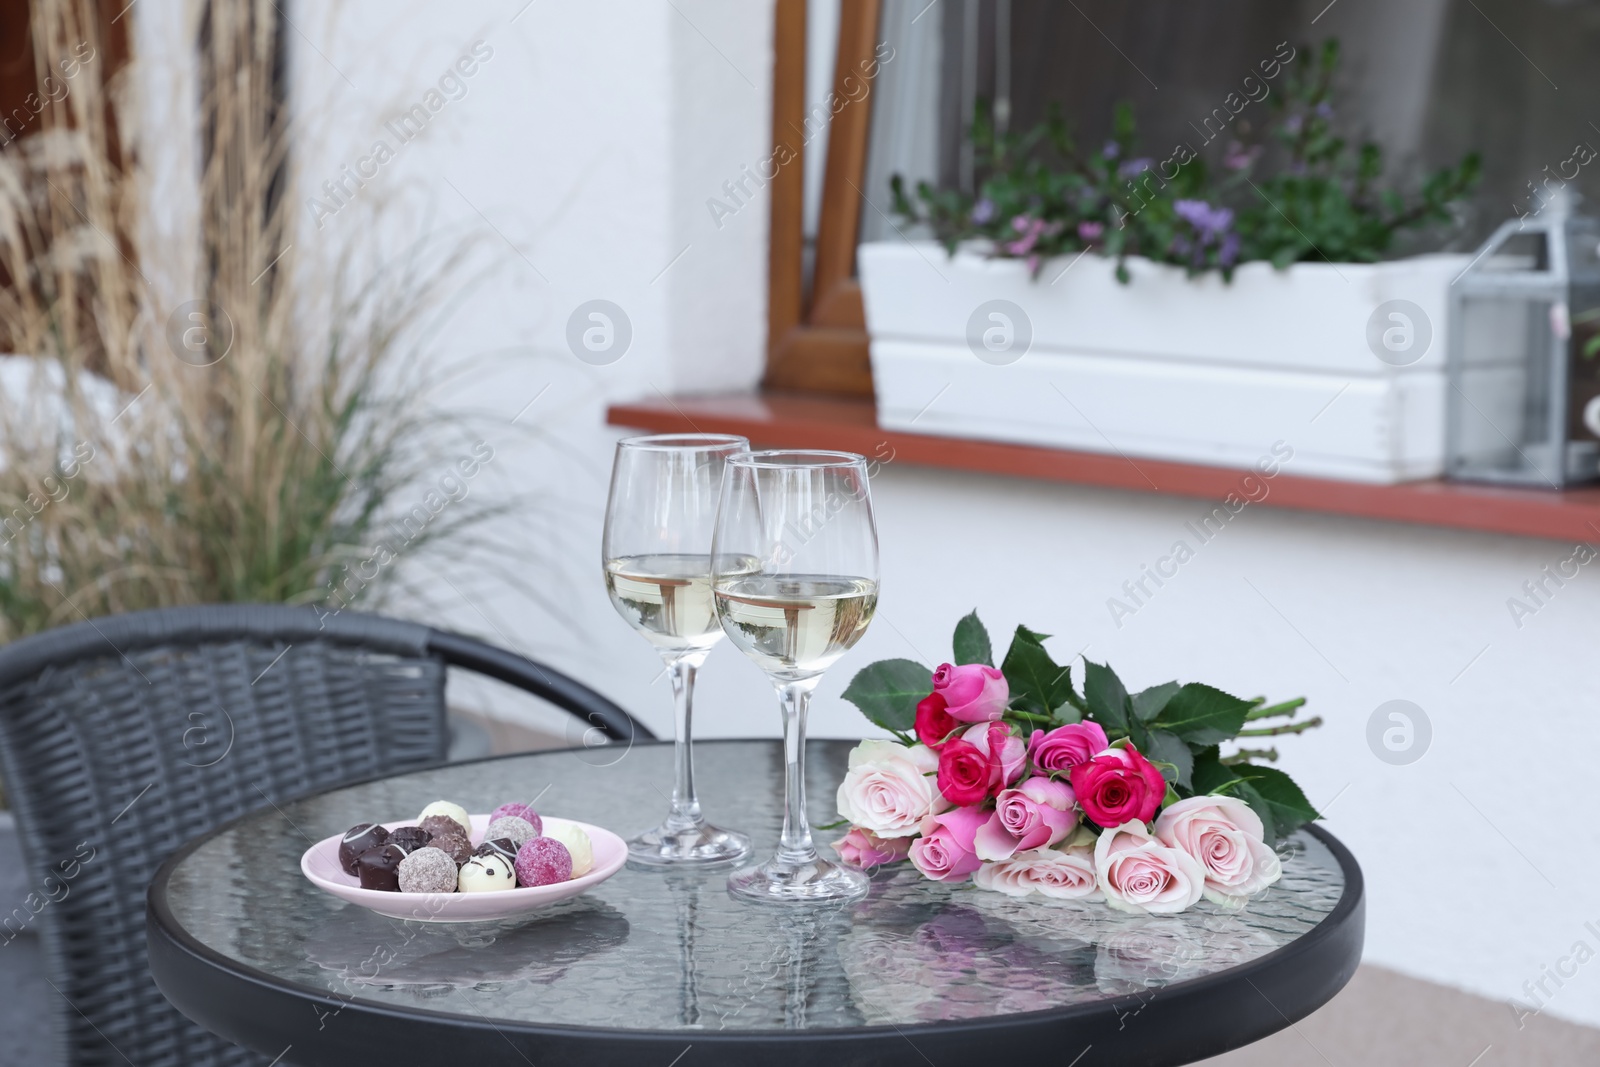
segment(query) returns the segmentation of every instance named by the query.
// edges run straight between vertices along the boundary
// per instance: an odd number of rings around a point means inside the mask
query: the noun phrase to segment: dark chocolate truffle
[[[452,833],[465,837],[469,837],[468,831],[464,830],[453,818],[443,815],[430,815],[422,820],[419,824],[422,829],[428,832],[435,838]]]
[[[342,837],[338,851],[339,862],[346,874],[357,875],[356,858],[365,851],[386,844],[390,833],[381,825],[366,823],[360,823],[350,828]]]
[[[375,848],[369,849],[357,857],[355,866],[362,888],[375,890],[396,892],[400,889],[397,872],[401,862],[406,858],[406,853],[397,846],[386,844]]]
[[[408,854],[429,844],[432,836],[429,832],[417,826],[404,826],[396,829],[390,833],[387,843],[396,845],[402,849]]]
[[[434,834],[427,847],[437,848],[450,855],[458,867],[464,864],[472,857],[473,847],[468,838],[457,831],[456,833]]]

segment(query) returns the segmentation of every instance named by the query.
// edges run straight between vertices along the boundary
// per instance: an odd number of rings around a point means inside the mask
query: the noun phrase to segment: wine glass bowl
[[[732,456],[726,463],[712,551],[712,592],[716,615],[732,643],[766,673],[777,689],[783,721],[786,759],[785,820],[776,855],[765,863],[737,871],[729,878],[729,892],[743,899],[765,902],[846,902],[864,897],[869,882],[861,871],[821,859],[812,841],[806,811],[804,760],[805,724],[810,694],[825,671],[859,641],[874,615],[878,594],[878,547],[865,459],[852,453],[820,451],[764,451]]]
[[[694,786],[692,747],[692,698],[696,672],[723,633],[714,611],[711,587],[710,552],[723,469],[728,458],[748,450],[748,440],[734,435],[666,434],[624,439],[617,444],[602,544],[602,568],[607,592],[616,611],[660,654],[672,685],[675,707],[676,781],[666,821],[628,841],[630,862],[652,866],[694,866],[738,861],[751,851],[747,836],[706,823],[701,813]]]

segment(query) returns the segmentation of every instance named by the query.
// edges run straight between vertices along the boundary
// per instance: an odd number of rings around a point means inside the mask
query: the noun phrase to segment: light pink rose
[[[973,840],[978,828],[988,817],[988,813],[974,808],[955,808],[941,814],[930,816],[923,828],[923,835],[911,844],[909,859],[929,879],[951,882],[964,881],[981,866],[982,862],[973,851]]]
[[[991,789],[997,791],[1020,777],[1026,765],[1026,743],[1004,723],[980,723],[969,728],[961,735],[961,739],[973,745],[991,762]]]
[[[838,811],[844,819],[883,838],[907,837],[916,834],[923,818],[949,807],[929,775],[938,769],[938,754],[922,745],[904,746],[894,742],[869,740],[861,742],[849,755],[847,772],[837,791]]]
[[[1244,801],[1229,796],[1198,796],[1179,801],[1165,809],[1156,820],[1154,834],[1163,844],[1180,850],[1195,859],[1206,870],[1204,896],[1215,903],[1231,907],[1242,906],[1247,898],[1276,882],[1281,876],[1281,864],[1275,852],[1265,844],[1263,822]]]
[[[862,869],[866,869],[903,860],[907,857],[911,843],[911,837],[881,838],[869,831],[857,826],[850,829],[844,837],[834,843],[833,847],[844,863]]]
[[[1205,887],[1206,874],[1199,862],[1182,850],[1166,846],[1151,836],[1143,823],[1136,820],[1104,831],[1095,845],[1095,863],[1098,884],[1108,904],[1118,910],[1138,913],[1167,914],[1184,911],[1200,899]]]
[[[974,874],[974,882],[979,888],[997,891],[1016,898],[1037,895],[1058,899],[1089,899],[1100,895],[1095,872],[1093,853],[1087,849],[1056,850],[1051,847],[1017,852],[1008,859],[986,863]]]
[[[1068,772],[1078,764],[1087,762],[1097,754],[1108,748],[1109,743],[1102,727],[1095,722],[1080,722],[1045,731],[1035,731],[1028,740],[1028,755],[1041,772]]]
[[[1019,852],[1050,847],[1065,838],[1077,823],[1074,794],[1067,782],[1035,777],[1022,782],[1018,787],[1001,792],[996,798],[995,812],[979,830],[975,838],[976,853],[983,859],[993,861],[1004,860]]]
[[[974,723],[997,720],[1002,716],[1009,700],[1009,684],[999,669],[980,664],[955,666],[947,663],[940,666],[933,674],[933,691],[945,700],[947,714],[959,722]]]

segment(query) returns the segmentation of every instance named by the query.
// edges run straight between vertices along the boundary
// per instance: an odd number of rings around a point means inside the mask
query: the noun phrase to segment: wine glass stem
[[[692,747],[692,710],[693,692],[697,671],[705,658],[704,652],[681,655],[667,662],[675,708],[675,781],[668,824],[674,830],[683,830],[701,825],[703,820],[695,789]]]
[[[805,755],[806,723],[810,694],[819,679],[813,678],[781,684],[778,689],[783,720],[786,763],[785,815],[778,853],[778,860],[789,863],[813,862],[817,856],[812,840],[807,812],[804,759]]]

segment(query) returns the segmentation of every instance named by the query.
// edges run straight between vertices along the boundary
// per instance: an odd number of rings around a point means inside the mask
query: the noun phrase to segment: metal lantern
[[[1600,478],[1600,353],[1586,354],[1590,339],[1600,336],[1600,221],[1574,215],[1566,189],[1557,189],[1538,211],[1501,226],[1452,285],[1449,326],[1447,448],[1449,476],[1463,480],[1559,488]]]

